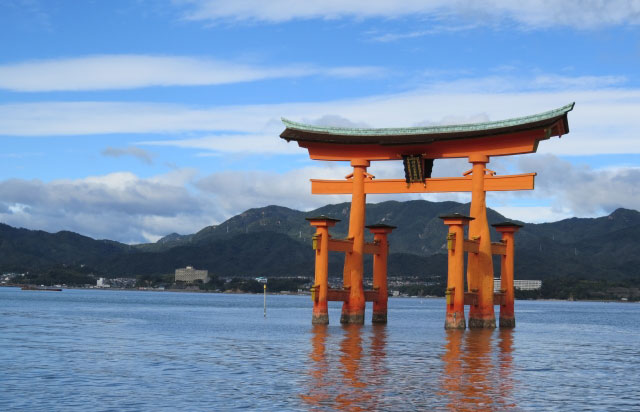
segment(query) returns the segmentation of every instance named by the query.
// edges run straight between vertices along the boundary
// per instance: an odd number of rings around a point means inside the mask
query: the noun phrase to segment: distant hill
[[[130,246],[118,242],[107,240],[97,240],[68,231],[61,231],[54,234],[42,231],[38,231],[16,228],[0,223],[0,270],[4,272],[15,272],[35,270],[62,263],[77,265],[83,264],[99,266],[105,261],[118,256],[122,256],[136,250]]]
[[[34,271],[58,264],[88,265],[105,277],[169,274],[176,268],[191,265],[221,276],[280,276],[313,274],[313,252],[309,246],[313,230],[304,217],[324,214],[341,220],[331,232],[334,237],[345,237],[348,229],[349,203],[342,203],[304,212],[278,206],[250,209],[216,226],[206,227],[197,233],[184,235],[171,234],[154,243],[131,246],[108,240],[96,240],[71,232],[51,233],[14,228],[0,223],[0,271]],[[575,276],[594,279],[623,279],[640,278],[640,211],[618,209],[608,216],[590,219],[574,218],[552,223],[528,224],[516,234],[516,278],[533,279]],[[399,227],[390,236],[390,274],[427,277],[446,274],[446,229],[438,215],[451,212],[468,213],[469,205],[455,202],[430,202],[421,200],[402,202],[391,201],[367,205],[367,224],[383,222]],[[342,257],[331,256],[331,276],[341,276]],[[506,220],[503,216],[489,208],[487,217],[491,223]],[[499,236],[493,232],[493,239],[498,240]]]

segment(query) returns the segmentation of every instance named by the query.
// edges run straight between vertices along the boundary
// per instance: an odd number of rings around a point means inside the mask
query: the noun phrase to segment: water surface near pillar
[[[0,410],[94,411],[253,410],[417,410],[637,410],[640,406],[640,304],[585,302],[516,302],[517,329],[444,331],[445,299],[393,298],[389,301],[389,325],[371,325],[371,306],[367,304],[365,325],[339,325],[340,303],[330,302],[328,326],[310,326],[311,302],[308,296],[267,296],[267,319],[263,318],[263,295],[241,295],[85,290],[65,290],[61,292],[22,291],[14,288],[0,288],[0,380]]]

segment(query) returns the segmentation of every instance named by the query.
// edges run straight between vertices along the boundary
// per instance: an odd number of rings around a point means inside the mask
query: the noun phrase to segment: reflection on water
[[[384,325],[363,326],[359,325],[341,325],[342,333],[337,347],[327,342],[333,338],[327,325],[315,325],[312,330],[309,372],[311,379],[307,393],[300,397],[311,406],[311,410],[336,409],[351,411],[365,411],[379,408],[379,398],[384,388],[386,369],[385,363],[386,353],[386,330]]]
[[[444,300],[395,299],[387,326],[311,326],[308,296],[269,296],[271,309],[265,319],[262,295],[239,295],[76,290],[53,294],[26,293],[18,289],[0,288],[0,378],[0,411],[178,411],[244,410],[259,411],[331,411],[336,410],[437,411],[640,410],[640,331],[640,305],[591,302],[519,302],[518,330],[443,331]],[[332,320],[340,317],[341,305],[334,305]]]
[[[466,331],[452,330],[447,331],[445,349],[442,359],[444,363],[444,372],[441,376],[442,384],[442,394],[448,398],[447,406],[449,410],[462,411],[487,411],[512,409],[516,406],[513,402],[511,392],[513,388],[512,375],[512,354],[513,330],[470,330]]]
[[[416,367],[398,371],[393,365],[387,365],[387,331],[385,325],[375,326],[346,325],[338,329],[323,325],[317,325],[312,328],[308,370],[310,378],[305,393],[301,397],[311,410],[339,410],[358,411],[388,409],[401,410],[417,407],[441,410],[462,411],[481,411],[512,410],[517,408],[512,393],[513,387],[513,330],[452,330],[446,332],[446,338],[441,357],[442,364],[435,374],[433,369],[419,364],[420,358],[416,357]],[[397,382],[387,378],[397,373],[410,375],[404,379],[421,381],[422,387],[413,387],[409,393],[396,387]],[[431,380],[439,381],[439,387],[432,391]],[[418,397],[415,392],[422,390]],[[411,400],[412,405],[405,403]]]

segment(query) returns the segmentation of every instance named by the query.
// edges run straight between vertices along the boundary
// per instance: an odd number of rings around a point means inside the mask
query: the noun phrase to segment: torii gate
[[[311,180],[312,194],[352,194],[348,238],[343,240],[330,239],[328,230],[337,220],[323,216],[308,219],[317,229],[314,239],[316,254],[316,277],[312,295],[314,302],[312,323],[328,323],[327,300],[344,301],[340,323],[364,323],[365,301],[374,301],[373,323],[387,323],[386,263],[388,248],[386,237],[395,227],[380,225],[368,226],[375,235],[374,243],[364,243],[366,194],[408,193],[472,192],[469,217],[460,215],[441,216],[449,227],[448,247],[449,259],[446,328],[465,328],[464,305],[469,304],[469,328],[495,328],[494,302],[501,304],[501,327],[515,327],[513,308],[513,235],[520,225],[505,223],[495,228],[504,234],[502,243],[491,243],[485,200],[487,191],[533,190],[535,173],[499,176],[486,167],[490,157],[534,153],[540,141],[569,133],[567,113],[575,107],[572,103],[558,109],[534,115],[495,122],[429,127],[371,129],[322,127],[282,120],[286,128],[279,136],[288,141],[296,141],[300,147],[307,149],[312,160],[349,161],[354,171],[343,180]],[[467,158],[473,167],[461,177],[430,178],[433,161],[441,158]],[[376,179],[366,171],[371,161],[404,160],[405,179]],[[330,250],[345,252],[343,289],[328,289],[328,254]],[[363,256],[366,252],[374,254],[374,291],[365,291],[363,287]],[[492,253],[502,255],[502,293],[494,297]],[[467,273],[468,292],[464,292],[463,278],[464,252],[468,252]],[[469,224],[468,239],[463,239],[463,228]]]

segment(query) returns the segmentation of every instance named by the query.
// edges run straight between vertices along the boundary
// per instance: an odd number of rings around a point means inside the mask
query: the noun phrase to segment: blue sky
[[[479,122],[533,114],[577,102],[569,117],[571,133],[542,143],[537,154],[493,159],[489,167],[501,173],[538,172],[535,192],[490,193],[487,203],[507,216],[530,222],[553,221],[571,216],[592,217],[605,215],[619,207],[640,209],[640,17],[640,1],[402,1],[362,0],[292,1],[138,0],[120,1],[2,0],[0,10],[0,221],[15,226],[52,231],[71,230],[97,238],[108,238],[130,243],[153,241],[171,232],[191,233],[253,207],[275,204],[298,209],[311,209],[327,203],[349,200],[339,196],[310,196],[308,178],[341,178],[349,172],[347,164],[311,162],[305,151],[278,138],[283,128],[279,117],[322,125],[389,127]],[[470,167],[464,159],[436,162],[435,175],[458,176]],[[377,177],[402,178],[402,164],[378,161],[370,170]],[[469,201],[466,194],[438,194],[411,198]],[[385,201],[393,196],[370,196],[369,202]]]

